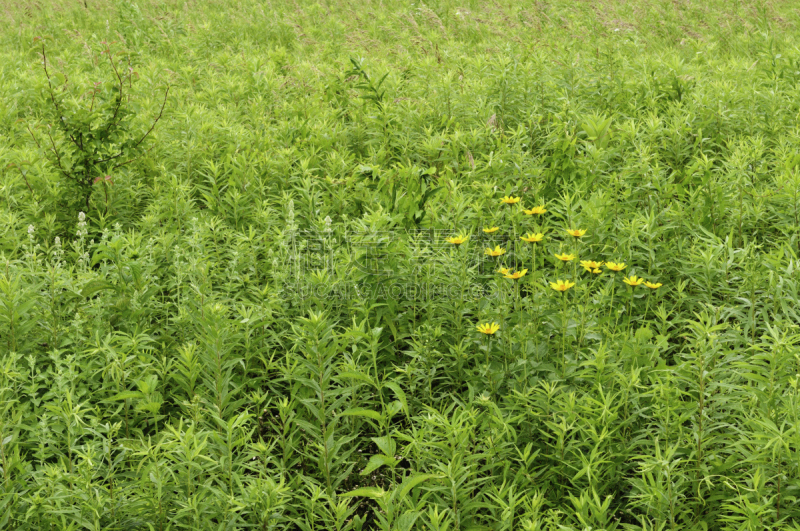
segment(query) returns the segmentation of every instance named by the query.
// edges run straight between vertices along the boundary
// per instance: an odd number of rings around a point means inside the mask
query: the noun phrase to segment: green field
[[[0,10],[0,530],[449,530],[800,530],[800,6],[789,0],[529,0],[346,1],[4,0]]]

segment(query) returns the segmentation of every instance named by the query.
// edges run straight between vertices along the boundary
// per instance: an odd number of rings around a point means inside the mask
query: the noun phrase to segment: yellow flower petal
[[[550,283],[550,287],[554,290],[564,292],[575,286],[575,283],[573,282],[561,280],[557,280],[555,283],[553,282]]]
[[[542,233],[529,233],[524,236],[520,237],[521,240],[530,243],[540,242],[543,240],[544,234]]]
[[[527,272],[529,270],[525,269],[522,269],[524,270],[513,272],[515,273],[506,272],[504,278],[508,279],[517,280],[524,276]]]
[[[644,281],[645,280],[635,275],[631,275],[630,277],[625,277],[622,281],[633,287],[637,286],[643,283]]]
[[[584,268],[588,270],[596,269],[600,268],[603,264],[603,262],[600,262],[585,260],[581,261],[580,260],[580,265],[584,267]]]
[[[498,245],[493,249],[489,248],[485,249],[485,254],[490,256],[495,257],[503,255],[506,251]]]
[[[469,236],[462,235],[458,235],[460,236],[446,238],[446,241],[452,244],[456,245],[460,245],[467,241],[469,238]]]
[[[522,199],[519,197],[510,196],[506,196],[501,199],[501,203],[508,204],[513,204],[517,203]]]
[[[533,207],[532,209],[528,210],[523,209],[523,212],[527,215],[541,215],[547,212],[544,205],[540,205],[540,206]]]
[[[477,325],[476,329],[481,333],[488,335],[492,335],[496,333],[500,328],[499,324],[494,322],[490,324],[489,323],[481,324]]]

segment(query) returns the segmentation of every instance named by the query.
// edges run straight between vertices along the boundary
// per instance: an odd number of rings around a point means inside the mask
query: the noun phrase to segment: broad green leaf
[[[383,466],[388,466],[392,467],[396,465],[399,461],[395,458],[384,455],[373,455],[370,459],[367,465],[361,473],[361,475],[366,475]]]
[[[105,290],[115,290],[116,286],[107,281],[103,280],[94,280],[87,283],[81,291],[81,295],[85,297],[90,297],[100,291]]]

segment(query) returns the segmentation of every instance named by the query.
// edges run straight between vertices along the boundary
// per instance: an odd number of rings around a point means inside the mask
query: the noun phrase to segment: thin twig
[[[142,153],[143,154],[136,157],[135,157],[117,165],[112,168],[112,171],[117,168],[124,166],[139,159],[143,155],[149,153],[154,148],[152,147],[148,149]]]
[[[134,149],[139,146],[152,131],[162,116],[170,87],[168,86],[165,92],[165,96],[159,114],[156,118],[151,127],[139,141],[130,149]],[[118,153],[108,158],[95,161],[95,164],[99,164],[111,161],[123,155],[123,151]],[[111,169],[114,169],[125,165],[137,159],[133,158],[123,163],[118,164]]]
[[[782,191],[782,190],[785,186],[785,182],[784,184],[780,186],[777,190],[762,195],[752,192],[743,189],[743,192],[753,197],[761,199],[774,196],[775,195]]]
[[[139,146],[152,131],[157,123],[161,118],[167,99],[168,93],[170,88],[168,85],[167,87],[159,114],[156,118],[151,127],[139,141],[134,145],[132,149],[134,149]]]
[[[33,195],[33,191],[31,186],[28,181],[25,173],[24,173],[19,165],[15,164],[15,165],[18,169],[26,185],[31,193]]]
[[[29,132],[37,146],[37,148],[41,149],[41,146],[36,138],[32,132],[29,125],[26,124],[26,128]]]
[[[117,100],[117,105],[111,118],[104,132],[106,135],[115,123],[123,98],[123,89],[124,87],[122,79],[118,72],[111,53],[110,48],[106,47],[106,52],[108,55],[110,63],[115,74],[118,80],[119,86],[119,92]]]
[[[47,133],[51,141],[53,151],[56,156],[56,158],[60,171],[67,177],[74,180],[74,177],[65,171],[61,163],[61,159],[57,149],[53,138],[50,132],[49,127]]]
[[[42,43],[43,66],[48,82],[50,95],[58,116],[60,126],[63,127],[69,138],[78,148],[82,150],[82,148],[71,134],[70,135],[63,123],[64,117],[60,107],[55,98],[50,76],[47,67],[47,61],[44,43]]]

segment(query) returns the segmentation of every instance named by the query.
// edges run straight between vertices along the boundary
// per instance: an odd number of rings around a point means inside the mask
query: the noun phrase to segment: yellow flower
[[[606,267],[611,270],[617,272],[621,271],[627,267],[625,263],[606,262]]]
[[[490,324],[489,323],[481,324],[477,325],[477,331],[487,335],[492,335],[496,333],[500,328],[499,324],[494,322]]]
[[[497,272],[503,275],[505,275],[509,274],[510,270],[508,268],[502,267],[497,271]]]
[[[587,230],[583,229],[568,229],[566,232],[572,236],[579,238],[585,235]]]
[[[565,254],[558,255],[560,254],[555,254],[555,257],[558,259],[566,262],[571,261],[575,259],[575,255],[565,253]]]
[[[569,281],[557,280],[555,283],[551,282],[550,287],[554,290],[562,292],[566,291],[575,285],[575,283]]]
[[[469,239],[469,236],[463,235],[463,234],[458,236],[446,238],[446,241],[450,243],[455,245],[459,245],[465,242]]]
[[[495,257],[503,255],[506,251],[498,245],[493,249],[489,248],[485,249],[485,254],[490,256]]]
[[[531,243],[540,242],[543,240],[544,234],[542,233],[529,233],[526,235],[519,238],[527,243]]]
[[[624,282],[632,287],[636,287],[644,282],[644,279],[641,278],[634,275],[629,276],[631,277],[627,277],[623,279]]]
[[[501,199],[501,203],[508,204],[513,204],[517,203],[522,199],[519,197],[510,196],[506,196]]]
[[[656,289],[662,286],[664,284],[660,283],[652,283],[648,281],[645,281],[644,284],[647,287],[651,289]]]
[[[493,227],[489,228],[484,228],[482,229],[484,233],[493,233],[500,229],[498,228],[500,227]]]
[[[523,209],[523,212],[527,215],[541,215],[547,212],[544,205],[540,205],[528,210]]]
[[[592,269],[592,273],[597,274],[602,274],[602,270],[598,268],[597,268],[593,270]]]
[[[522,269],[524,270],[513,272],[515,273],[506,272],[504,278],[508,279],[517,280],[524,276],[527,272],[529,270],[525,269]]]
[[[594,261],[584,260],[585,261],[580,261],[580,265],[584,267],[587,271],[591,271],[591,270],[600,268],[603,264],[603,262],[598,262]]]

